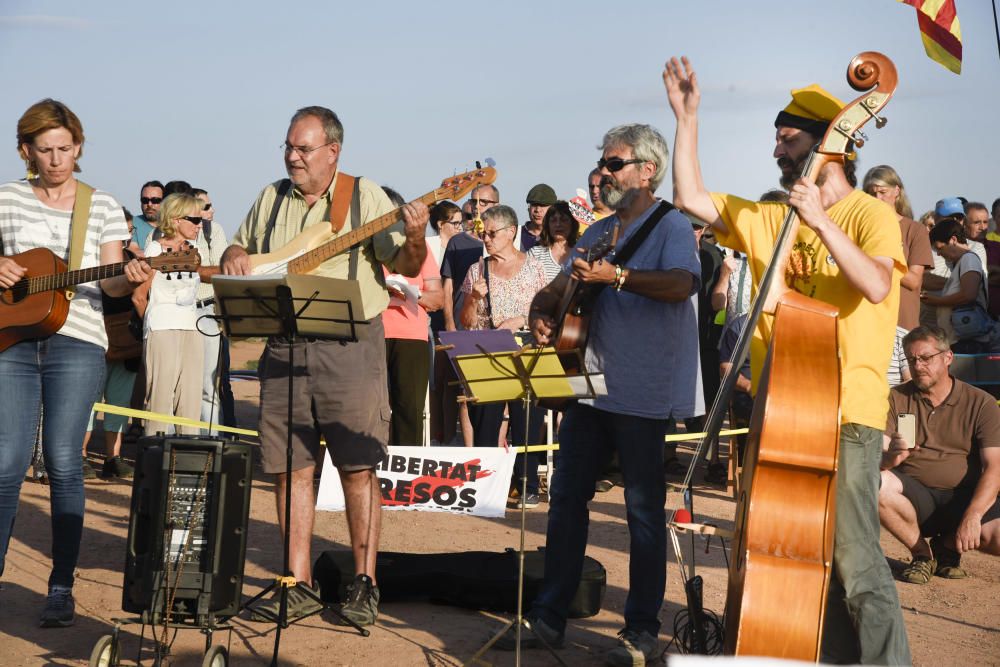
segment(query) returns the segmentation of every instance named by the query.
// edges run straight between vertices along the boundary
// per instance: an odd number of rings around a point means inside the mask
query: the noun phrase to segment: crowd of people
[[[85,461],[80,455],[93,429],[92,406],[97,401],[213,423],[234,424],[225,337],[219,335],[210,274],[251,275],[251,255],[279,250],[315,224],[339,235],[398,209],[400,222],[320,265],[315,274],[358,281],[363,303],[356,341],[296,337],[292,344],[282,336],[269,337],[259,363],[261,464],[274,477],[279,529],[290,534],[288,616],[298,618],[323,609],[313,586],[311,552],[317,467],[328,452],[343,485],[355,575],[340,613],[360,626],[376,622],[380,597],[375,571],[382,497],[374,470],[391,445],[521,446],[541,439],[541,409],[526,417],[521,402],[482,405],[463,401],[447,356],[434,348],[440,331],[511,330],[525,344],[551,344],[557,332],[560,307],[571,281],[602,287],[593,300],[585,369],[603,374],[606,393],[570,404],[558,417],[559,456],[548,494],[546,579],[528,617],[532,632],[520,636],[525,645],[561,646],[587,543],[588,501],[605,489],[612,465],[625,489],[630,561],[624,628],[607,660],[628,666],[655,654],[666,581],[665,476],[680,472],[676,452],[663,441],[679,420],[697,432],[726,372],[739,372],[731,413],[733,425],[748,424],[768,342],[762,329],[755,331],[749,360],[734,369],[731,356],[785,213],[794,206],[802,222],[786,279],[793,290],[838,307],[842,412],[834,566],[822,653],[826,659],[906,665],[910,652],[893,579],[879,545],[879,522],[914,553],[901,578],[912,583],[966,576],[960,554],[974,548],[1000,555],[1000,411],[994,398],[948,373],[954,355],[1000,351],[1000,208],[949,195],[916,221],[900,174],[888,164],[874,167],[858,182],[856,160],[826,163],[817,184],[801,177],[806,158],[844,104],[816,85],[797,90],[775,121],[780,189],[751,200],[709,191],[702,180],[697,147],[700,92],[690,62],[670,60],[662,78],[677,125],[672,157],[664,137],[649,125],[619,125],[605,133],[586,193],[562,198],[545,182],[530,188],[522,220],[493,184],[476,187],[466,202],[408,203],[394,190],[339,170],[344,128],[333,110],[314,105],[293,114],[284,143],[285,178],[265,186],[228,243],[207,191],[180,181],[148,181],[140,188],[141,215],[133,217],[112,196],[76,180],[84,143],[82,123],[64,104],[46,99],[27,110],[18,123],[18,146],[28,177],[0,186],[0,287],[11,291],[28,275],[18,255],[43,247],[77,267],[122,263],[121,275],[75,287],[64,325],[45,335],[29,332],[0,351],[0,378],[9,389],[0,439],[0,572],[11,535],[22,484],[38,429],[52,496],[53,566],[42,626],[64,627],[74,622],[73,577],[83,527]],[[128,478],[132,471],[120,452],[128,420],[108,415],[104,422],[106,456],[102,476]],[[195,247],[203,269],[164,275],[145,260]],[[539,457],[528,453],[526,487],[511,489],[511,503],[528,510],[540,503]],[[706,483],[725,483],[728,473],[716,450],[705,471]],[[251,619],[269,621],[279,614],[280,593],[260,604]],[[673,203],[655,195],[672,163]],[[150,418],[143,425],[146,435],[172,431],[171,423]],[[583,251],[611,238],[608,255],[588,258]],[[297,378],[289,423],[288,374]],[[286,437],[292,431],[292,469],[286,470]],[[517,647],[513,631],[497,642],[500,648]],[[79,202],[90,200],[88,218],[79,219]],[[204,434],[210,430],[180,426],[177,433]],[[429,406],[429,439],[424,437],[425,397]]]

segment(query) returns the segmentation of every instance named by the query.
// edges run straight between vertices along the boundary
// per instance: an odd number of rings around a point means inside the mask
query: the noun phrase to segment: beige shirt
[[[389,303],[389,295],[385,289],[381,263],[391,269],[396,254],[405,242],[403,223],[399,222],[365,241],[359,258],[357,279],[359,283],[363,302],[363,318],[368,321],[383,312]],[[271,235],[270,248],[272,252],[287,244],[306,228],[319,224],[329,225],[330,205],[336,181],[336,177],[324,195],[310,207],[297,187],[292,187],[283,201]],[[263,245],[266,228],[277,193],[279,181],[265,187],[253,205],[233,239],[233,244],[243,247],[251,254],[259,254]],[[357,225],[365,224],[393,210],[392,203],[379,186],[362,176],[359,183],[360,221]],[[348,279],[350,251],[346,251],[323,263],[311,273],[334,278]],[[338,236],[348,233],[351,227],[349,222],[344,224]]]

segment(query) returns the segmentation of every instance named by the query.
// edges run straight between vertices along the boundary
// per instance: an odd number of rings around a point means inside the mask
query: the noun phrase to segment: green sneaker
[[[904,568],[900,574],[900,579],[905,582],[921,585],[928,583],[933,577],[937,568],[937,564],[934,559],[920,556],[913,558],[911,562]]]
[[[937,566],[935,572],[936,576],[948,579],[962,579],[968,577],[967,573],[961,566],[961,554],[956,551],[945,546],[943,539],[939,537],[933,537],[930,542],[931,548],[934,556],[937,562]]]
[[[347,599],[341,608],[340,612],[342,616],[360,626],[373,625],[378,615],[378,606],[380,598],[380,593],[378,588],[370,577],[360,573],[347,588]]]
[[[286,616],[287,622],[291,623],[319,612],[325,606],[308,595],[306,591],[313,593],[318,599],[319,595],[316,590],[304,583],[300,582],[288,589]],[[282,590],[278,587],[269,599],[256,605],[249,618],[250,621],[271,623],[275,622],[279,615]]]

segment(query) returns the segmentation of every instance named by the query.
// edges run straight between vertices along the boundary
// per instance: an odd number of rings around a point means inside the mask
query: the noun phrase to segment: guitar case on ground
[[[377,579],[382,601],[428,600],[434,603],[500,612],[515,612],[517,600],[518,558],[516,549],[508,549],[503,552],[475,551],[456,553],[416,554],[388,552],[379,552],[376,563]],[[345,599],[347,586],[355,577],[353,553],[346,551],[323,551],[316,561],[313,570],[323,601],[338,602]],[[603,566],[593,558],[585,557],[581,581],[570,607],[569,618],[583,618],[596,615],[600,610],[606,586],[606,572]],[[528,609],[540,590],[544,572],[544,549],[525,552],[524,609]]]

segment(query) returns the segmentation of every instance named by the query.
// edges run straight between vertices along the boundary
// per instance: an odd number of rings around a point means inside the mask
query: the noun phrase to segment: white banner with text
[[[496,447],[482,448],[401,446],[390,447],[386,458],[376,469],[382,497],[382,507],[389,509],[446,512],[485,517],[503,517],[507,501],[515,459],[515,450]],[[328,454],[325,458],[316,509],[329,511],[343,511],[345,506],[340,477]]]

